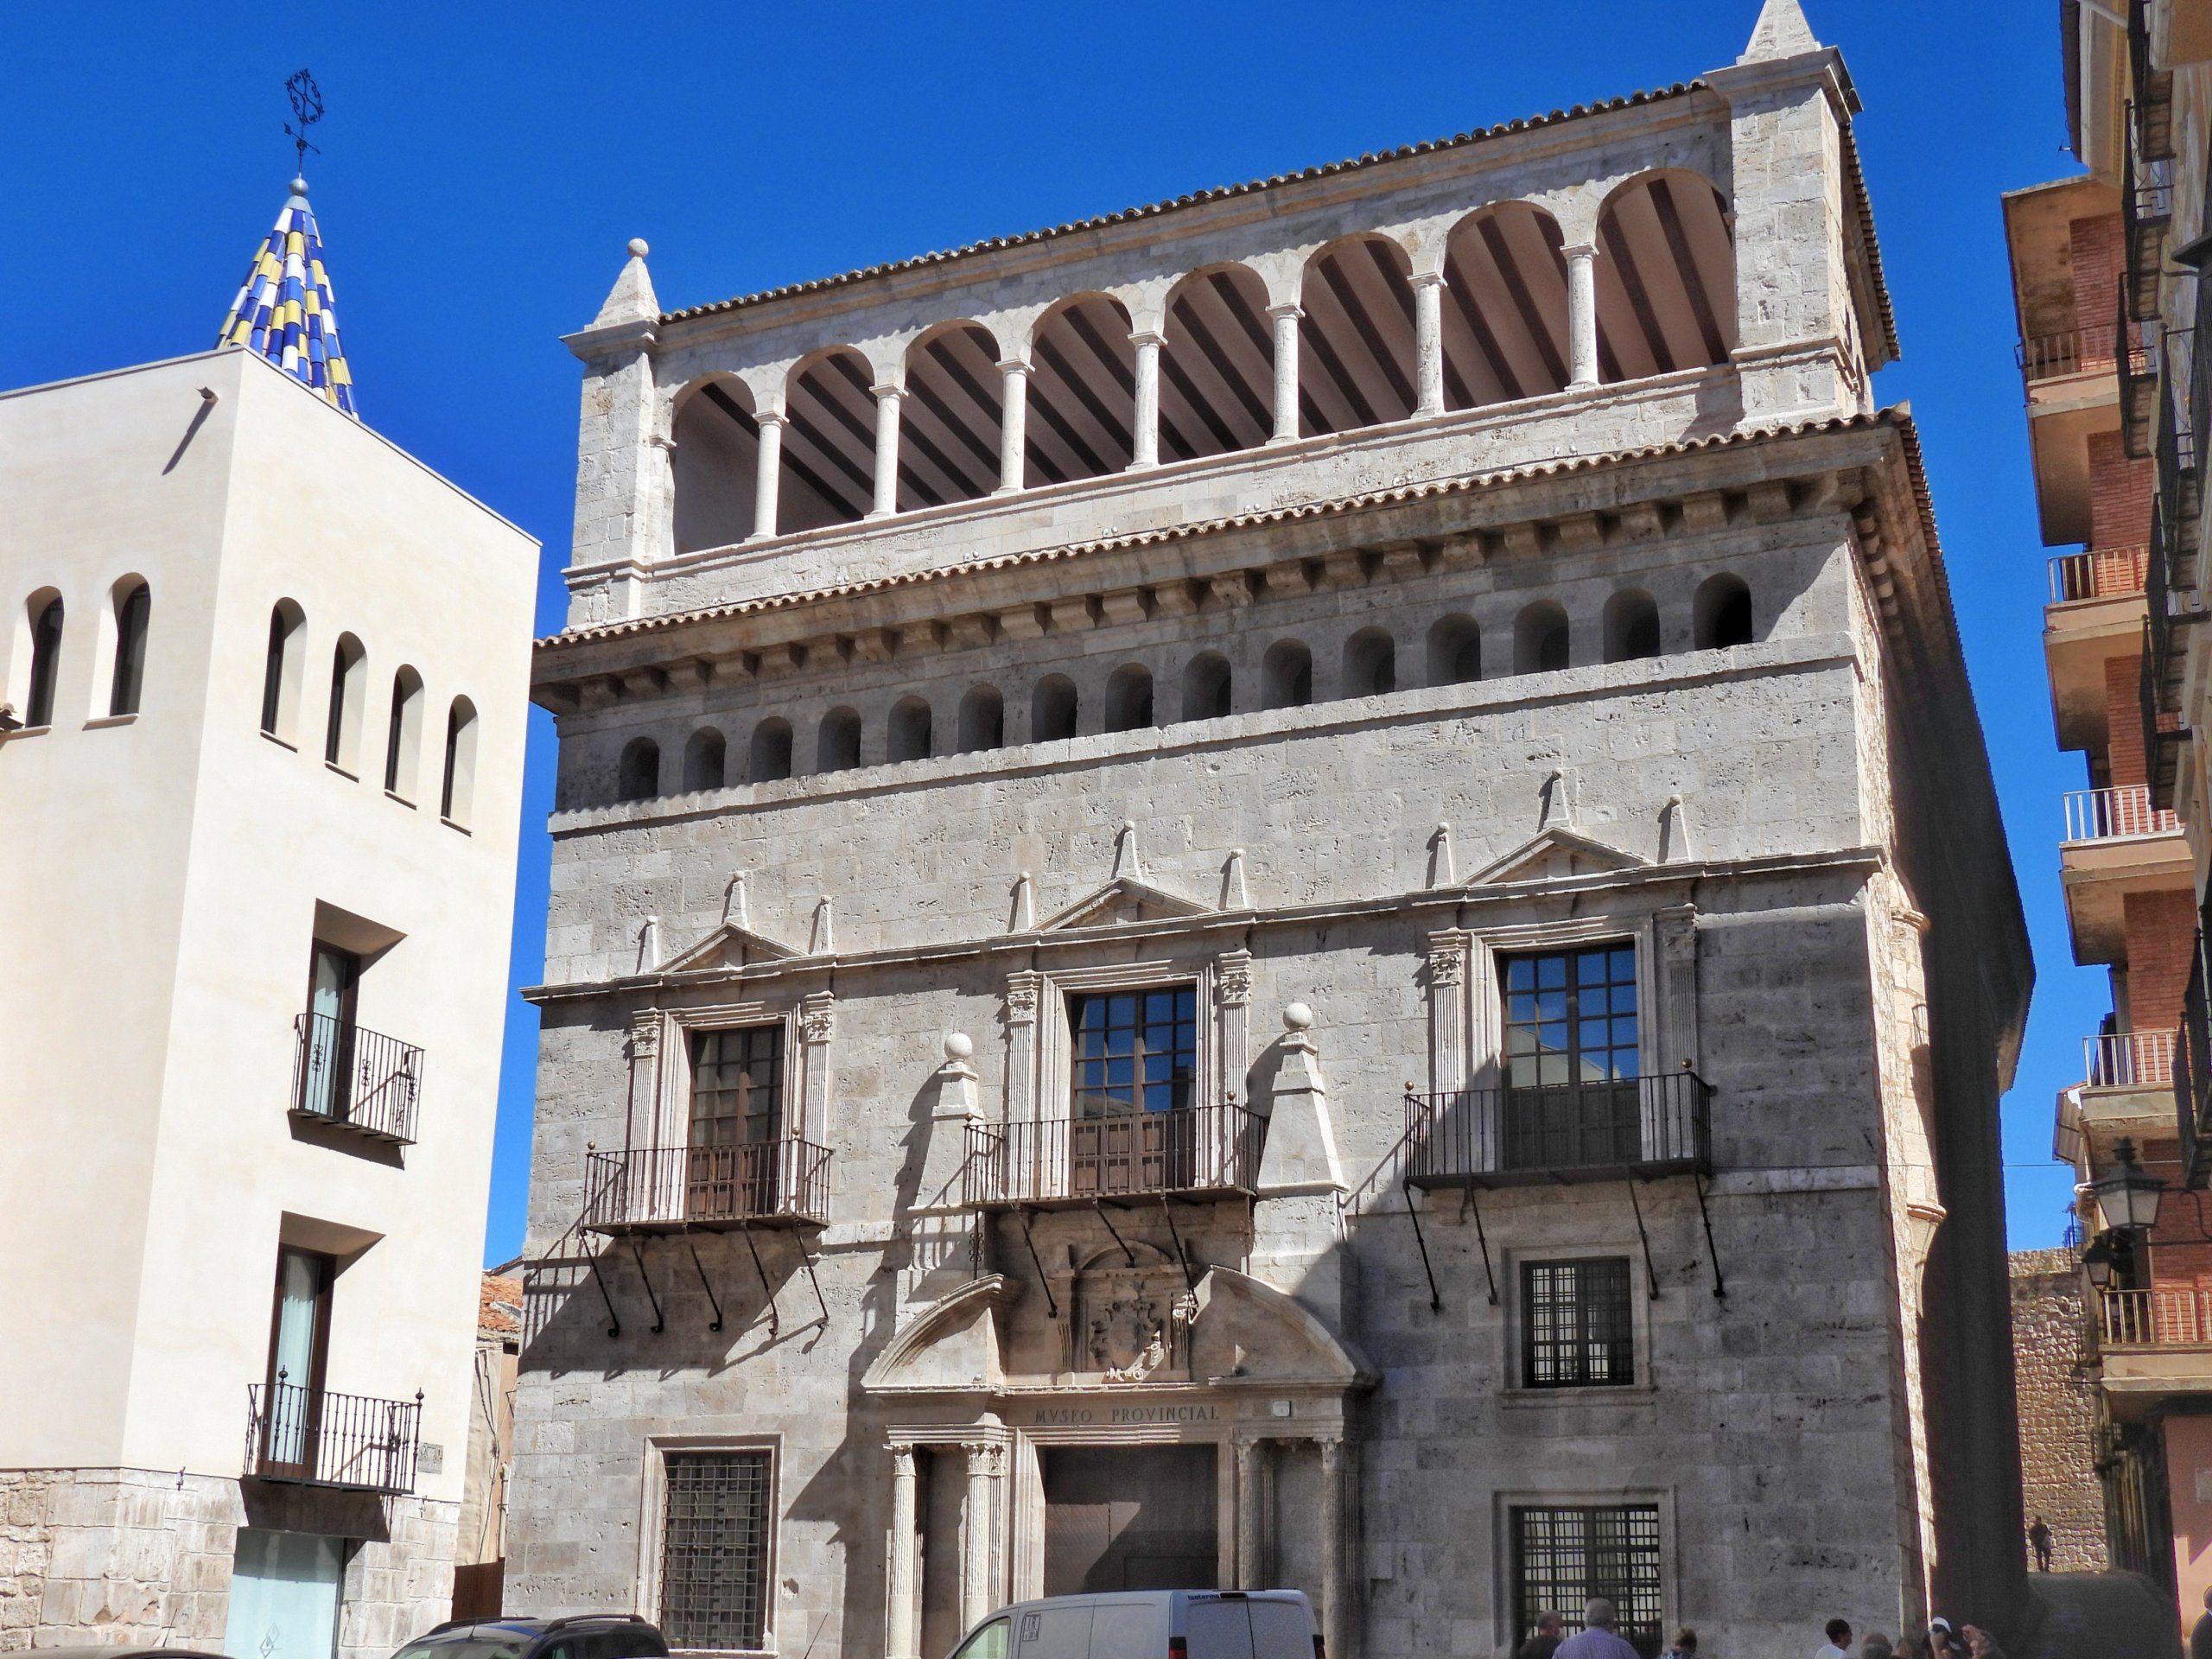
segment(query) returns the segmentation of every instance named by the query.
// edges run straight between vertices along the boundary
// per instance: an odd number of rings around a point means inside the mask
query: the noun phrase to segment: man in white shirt
[[[1830,1619],[1825,1627],[1826,1643],[1814,1652],[1813,1659],[1847,1659],[1847,1652],[1852,1639],[1852,1628],[1847,1621],[1839,1618]]]
[[[1611,1600],[1593,1597],[1584,1607],[1583,1629],[1560,1646],[1553,1659],[1641,1659],[1633,1647],[1613,1630],[1617,1613]]]

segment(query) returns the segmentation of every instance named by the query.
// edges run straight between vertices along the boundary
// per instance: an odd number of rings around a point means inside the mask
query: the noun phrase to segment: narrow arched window
[[[932,715],[929,702],[917,695],[901,699],[891,710],[887,734],[887,760],[893,763],[930,758],[932,742]]]
[[[24,719],[29,728],[51,726],[63,638],[65,613],[64,601],[56,594],[37,607],[31,621],[30,662]]]
[[[658,745],[652,739],[643,736],[632,739],[622,751],[618,766],[618,798],[624,802],[636,802],[652,798],[658,795],[660,757]]]
[[[1698,649],[1721,649],[1752,643],[1754,621],[1751,597],[1747,583],[1732,574],[1720,574],[1707,579],[1695,592],[1694,608],[1695,645]]]
[[[724,785],[726,765],[726,742],[721,730],[704,726],[693,733],[685,745],[683,785],[685,791],[694,792],[720,789]]]
[[[1002,694],[995,686],[982,685],[971,688],[963,697],[959,710],[959,742],[961,753],[974,753],[999,749],[1004,742],[1004,709]]]
[[[1140,664],[1128,664],[1115,671],[1107,685],[1105,728],[1109,732],[1124,732],[1148,728],[1154,724],[1154,681],[1149,669]]]
[[[304,614],[296,603],[288,599],[278,601],[271,612],[264,664],[260,729],[265,734],[289,744],[296,741],[303,664]]]
[[[472,702],[464,696],[455,698],[450,706],[446,732],[441,793],[441,817],[459,828],[467,828],[470,820],[475,763],[478,718]]]
[[[351,633],[341,635],[334,649],[326,728],[325,757],[327,763],[352,775],[359,772],[359,753],[367,677],[365,649]]]
[[[403,800],[412,802],[417,772],[423,690],[421,677],[410,667],[403,666],[395,675],[389,715],[384,785],[387,792]]]
[[[1232,668],[1225,657],[1217,652],[1205,652],[1192,659],[1184,671],[1182,720],[1190,721],[1224,718],[1232,712]]]
[[[1614,594],[1608,601],[1604,613],[1605,655],[1608,664],[1652,658],[1661,655],[1661,631],[1656,605],[1648,593],[1631,588]]]
[[[818,728],[815,770],[819,773],[830,773],[857,767],[860,763],[861,732],[859,714],[849,708],[837,708],[824,715]]]
[[[759,723],[751,739],[748,774],[748,781],[757,783],[789,779],[792,767],[793,736],[789,721],[772,715]]]
[[[135,715],[140,709],[150,613],[150,590],[142,580],[116,597],[116,645],[108,713],[111,716]]]
[[[1311,651],[1300,641],[1285,639],[1270,646],[1262,661],[1263,707],[1270,709],[1305,706],[1313,702],[1313,673]]]
[[[1346,643],[1344,654],[1343,695],[1351,697],[1385,695],[1396,690],[1395,644],[1390,635],[1380,628],[1359,630]]]
[[[1456,613],[1441,619],[1431,627],[1428,635],[1428,683],[1434,686],[1465,683],[1478,681],[1482,674],[1480,632],[1471,618]]]
[[[1063,675],[1050,675],[1039,681],[1033,692],[1031,732],[1032,741],[1050,741],[1071,739],[1077,734],[1078,715],[1078,695],[1073,681]]]

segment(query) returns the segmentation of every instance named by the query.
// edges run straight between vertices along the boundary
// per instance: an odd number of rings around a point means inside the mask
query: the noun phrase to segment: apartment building
[[[1610,1595],[1645,1654],[1685,1621],[1720,1653],[1802,1648],[1809,1610],[1910,1630],[1931,1608],[2009,1630],[2024,1606],[1996,1109],[2024,1014],[2031,966],[1910,420],[1868,390],[1898,347],[1852,133],[1857,92],[1792,0],[1768,0],[1742,60],[1662,89],[743,298],[664,310],[639,244],[575,351],[585,378],[569,622],[537,648],[533,696],[559,720],[560,762],[507,1563],[510,1600],[545,1612],[640,1608],[683,1650],[938,1658],[1005,1599],[1087,1588],[1293,1585],[1312,1594],[1334,1659],[1506,1650],[1548,1609]]]
[[[379,435],[359,418],[314,216],[297,181],[212,351],[0,395],[0,588],[13,618],[0,632],[0,1129],[9,1170],[0,1238],[11,1288],[10,1338],[0,1351],[0,1496],[11,1569],[0,1576],[0,1649],[129,1640],[273,1659],[372,1659],[447,1614],[472,1398],[471,1370],[511,926],[536,549],[531,539]]]

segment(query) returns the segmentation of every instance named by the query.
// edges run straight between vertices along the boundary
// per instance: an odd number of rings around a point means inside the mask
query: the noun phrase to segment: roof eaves
[[[662,323],[679,322],[980,255],[1092,231],[1218,200],[1224,200],[1430,153],[1446,151],[1574,120],[1667,100],[1707,89],[1707,82],[1701,79],[1514,120],[1440,139],[1423,141],[1261,179],[1198,190],[1183,195],[1029,232],[980,241],[662,314]]]
[[[1853,124],[1847,119],[1839,123],[1848,185],[1853,195],[1878,307],[1883,346],[1891,362],[1901,359],[1902,352],[1894,307],[1887,282],[1870,197]]]

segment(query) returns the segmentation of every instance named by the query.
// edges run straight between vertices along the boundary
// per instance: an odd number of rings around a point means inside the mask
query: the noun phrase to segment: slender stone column
[[[1160,366],[1163,337],[1155,332],[1134,333],[1130,338],[1135,349],[1132,471],[1157,466],[1160,415]]]
[[[1415,273],[1411,279],[1415,307],[1418,404],[1415,413],[1424,416],[1445,412],[1445,395],[1441,299],[1446,279],[1441,272]]]
[[[916,1475],[913,1446],[897,1444],[891,1448],[893,1467],[893,1512],[888,1571],[887,1659],[918,1659],[915,1570],[916,1554]]]
[[[1325,1647],[1332,1659],[1351,1659],[1344,1644],[1350,1610],[1350,1584],[1346,1571],[1350,1541],[1346,1536],[1350,1516],[1346,1490],[1347,1459],[1345,1444],[1340,1436],[1319,1438],[1322,1471],[1323,1496],[1322,1508],[1323,1603],[1321,1622]]]
[[[1270,308],[1269,315],[1274,319],[1274,442],[1294,442],[1300,432],[1299,368],[1299,324],[1304,314],[1299,306],[1293,304]]]
[[[1569,330],[1571,351],[1571,388],[1591,389],[1599,384],[1599,361],[1595,270],[1597,248],[1587,243],[1567,246],[1564,251],[1568,263],[1569,292]]]
[[[1026,419],[1027,365],[1010,359],[1000,364],[1002,397],[999,495],[1018,492],[1025,486]]]
[[[1236,1443],[1236,1586],[1246,1589],[1256,1588],[1262,1571],[1261,1480],[1262,1443],[1255,1440],[1244,1440]]]
[[[995,1534],[993,1493],[998,1474],[1000,1449],[995,1443],[973,1443],[963,1446],[968,1477],[963,1530],[963,1628],[973,1628],[995,1605],[990,1572]]]
[[[785,416],[777,413],[764,413],[758,416],[759,442],[756,465],[756,493],[754,524],[751,539],[759,540],[772,537],[777,532],[778,499],[780,477],[780,457]]]
[[[874,498],[870,518],[888,517],[897,511],[897,499],[901,388],[883,385],[874,389],[876,404]]]

